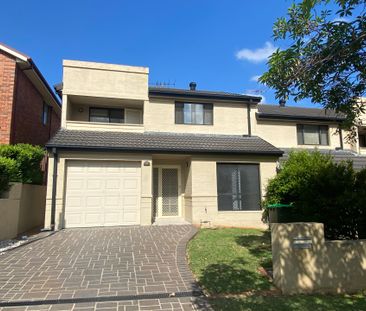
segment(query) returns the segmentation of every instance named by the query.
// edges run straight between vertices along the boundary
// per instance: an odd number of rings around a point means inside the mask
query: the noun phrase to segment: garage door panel
[[[124,178],[123,185],[123,189],[126,190],[136,190],[138,186],[138,180],[135,179],[137,178],[126,178],[125,180]]]
[[[122,218],[122,213],[116,212],[106,212],[104,215],[105,219],[105,223],[108,224],[119,224],[119,223]]]
[[[110,190],[114,189],[118,189],[116,190],[120,189],[121,185],[121,180],[116,178],[117,179],[112,178],[114,179],[110,179],[106,181],[106,183],[105,187],[107,190],[112,189]]]
[[[68,184],[68,189],[71,190],[80,190],[84,189],[85,185],[84,180],[82,179],[73,179],[75,180],[70,180],[70,182]]]
[[[86,197],[86,207],[87,209],[91,209],[91,208],[95,209],[95,208],[99,210],[103,209],[104,197],[96,196],[90,196]]]
[[[138,204],[139,198],[136,196],[126,195],[122,197],[123,206],[126,207],[131,206],[129,207],[133,206],[137,206],[135,205]]]
[[[65,227],[111,226],[118,225],[134,224],[138,223],[138,212],[140,205],[140,186],[141,170],[139,162],[117,162],[95,161],[69,161],[67,167],[66,197],[65,208]]]
[[[101,226],[103,225],[101,221],[102,218],[104,218],[104,216],[102,213],[98,212],[93,212],[89,211],[89,212],[85,214],[85,225],[88,226]]]
[[[132,213],[125,212],[124,215],[125,222],[129,224],[133,224],[136,217],[136,213],[130,212]]]
[[[103,185],[103,181],[99,179],[95,178],[92,178],[87,181],[87,189],[90,190],[98,189],[102,189]]]
[[[80,209],[80,205],[81,206],[83,205],[82,200],[83,199],[79,196],[72,196],[70,195],[68,199],[68,206],[71,207],[75,207],[75,209]]]

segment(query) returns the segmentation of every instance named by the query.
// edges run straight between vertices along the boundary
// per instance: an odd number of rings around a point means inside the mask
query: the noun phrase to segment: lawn
[[[258,268],[263,267],[271,267],[271,256],[270,237],[268,232],[254,229],[221,228],[219,229],[201,229],[188,246],[188,253],[190,266],[198,281],[210,297],[210,302],[215,310],[266,310],[270,311],[297,310],[366,310],[366,297],[362,295],[347,296],[343,295],[310,295],[282,296],[276,291],[272,291],[274,287],[265,276],[259,273]],[[244,298],[236,294],[245,292],[253,293]]]
[[[202,229],[188,245],[189,258],[192,270],[198,279],[201,285],[211,294],[227,293],[238,293],[254,289],[261,290],[269,290],[271,285],[265,277],[258,273],[257,268],[263,265],[271,267],[271,259],[270,238],[268,233],[258,230],[231,228],[223,229]]]

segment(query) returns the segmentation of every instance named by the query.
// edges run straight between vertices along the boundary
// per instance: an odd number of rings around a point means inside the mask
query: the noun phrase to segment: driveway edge
[[[177,244],[176,255],[176,259],[177,267],[182,279],[186,282],[191,285],[191,289],[193,294],[194,294],[194,298],[192,302],[195,310],[208,311],[214,311],[208,302],[206,295],[205,296],[203,291],[196,280],[189,266],[188,260],[187,249],[188,244],[190,240],[194,238],[194,236],[198,233],[198,229],[191,225],[191,230],[186,234],[182,238]]]

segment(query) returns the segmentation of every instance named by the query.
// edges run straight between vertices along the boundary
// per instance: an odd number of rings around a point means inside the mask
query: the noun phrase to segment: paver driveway
[[[199,290],[186,263],[185,253],[186,243],[193,235],[196,229],[188,225],[175,226],[121,227],[77,229],[62,230],[51,236],[0,255],[0,309],[33,310],[181,310],[206,309],[205,302],[196,296]]]

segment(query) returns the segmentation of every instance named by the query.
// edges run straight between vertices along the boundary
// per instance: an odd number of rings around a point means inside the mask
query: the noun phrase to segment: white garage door
[[[69,161],[67,165],[66,197],[65,208],[65,221],[64,225],[66,228],[75,227],[109,226],[122,225],[130,225],[139,223],[140,193],[141,167],[139,162],[86,161]]]

